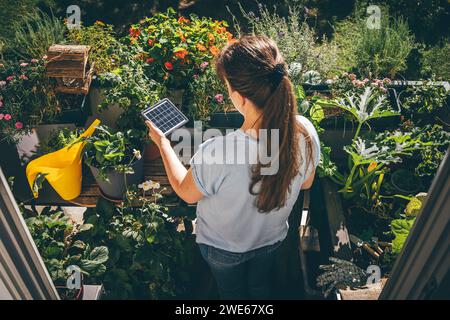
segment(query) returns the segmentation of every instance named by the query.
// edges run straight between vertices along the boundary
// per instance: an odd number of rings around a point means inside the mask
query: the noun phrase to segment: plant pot
[[[119,105],[115,104],[111,105],[107,108],[103,110],[99,110],[98,107],[102,102],[104,100],[103,95],[103,90],[100,88],[91,88],[89,95],[89,102],[92,115],[95,119],[101,120],[101,124],[117,130],[117,121],[124,111]]]
[[[421,183],[420,178],[414,175],[414,173],[408,170],[404,169],[398,169],[392,173],[391,178],[391,183],[394,188],[400,193],[404,195],[412,195],[418,192],[421,187]]]
[[[19,158],[24,165],[31,160],[31,159],[36,153],[39,146],[40,140],[36,129],[34,127],[29,133],[23,134],[18,134],[14,137],[17,141],[16,146]]]
[[[152,142],[149,144],[145,145],[143,158],[146,160],[150,161],[155,160],[161,157],[160,151],[156,144]]]
[[[79,288],[81,289],[69,289],[65,287],[59,287],[57,286],[56,288],[61,299],[64,300],[82,300],[83,298],[83,293],[84,289],[82,288],[84,287],[83,285]]]
[[[100,175],[100,170],[94,167],[89,166],[92,173],[103,195],[109,199],[118,200],[123,198],[128,186],[134,185],[138,184],[142,182],[143,172],[143,166],[144,162],[143,157],[141,159],[136,161],[132,166],[134,173],[132,174],[126,174],[126,181],[125,178],[125,174],[117,171],[112,171],[107,174],[109,181],[103,180]]]

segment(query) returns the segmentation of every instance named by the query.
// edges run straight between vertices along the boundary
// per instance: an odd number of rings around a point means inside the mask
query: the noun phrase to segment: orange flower
[[[167,70],[172,71],[173,69],[173,64],[170,62],[165,62],[165,63],[164,65]]]
[[[235,38],[228,40],[227,44],[230,45],[235,43],[236,41],[237,43],[237,39],[233,39]]]
[[[199,51],[203,51],[202,52],[207,50],[205,46],[199,43],[199,44],[196,45],[196,46]]]
[[[188,55],[188,51],[185,49],[183,49],[174,53],[174,56],[181,59],[185,59],[186,55]]]
[[[179,31],[179,33],[178,34],[182,42],[186,42],[186,38],[183,33],[184,32]]]
[[[226,31],[226,33],[228,41],[231,41],[233,38],[233,36],[230,32]]]
[[[376,162],[372,162],[368,167],[368,171],[369,173],[373,171],[377,166],[378,164]]]
[[[180,16],[178,20],[178,22],[182,24],[183,23],[189,23],[190,21],[190,20],[182,16]]]
[[[213,43],[214,41],[215,43],[215,38],[213,34],[209,33],[208,35],[209,41]]]
[[[148,43],[150,46],[153,46],[154,42],[154,40],[150,39],[149,38]]]
[[[211,46],[210,49],[210,51],[213,55],[214,56],[218,55],[219,51],[219,49],[215,46]]]
[[[105,23],[99,20],[98,19],[95,23],[95,25],[97,25],[104,26],[105,24]]]

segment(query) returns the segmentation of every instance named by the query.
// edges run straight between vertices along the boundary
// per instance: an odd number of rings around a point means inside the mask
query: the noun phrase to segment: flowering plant
[[[32,59],[31,61],[21,62],[7,66],[0,64],[0,129],[1,139],[5,139],[9,141],[16,141],[17,135],[29,132],[32,129],[44,118],[56,114],[59,108],[57,103],[55,94],[45,74],[45,68],[42,60]]]
[[[210,61],[226,43],[234,40],[231,33],[227,31],[227,23],[223,21],[215,21],[209,18],[199,18],[192,14],[189,19],[182,17],[177,17],[175,10],[169,8],[166,13],[158,13],[140,23],[131,26],[127,38],[139,59],[144,62],[147,75],[170,88],[179,88],[185,86],[191,78],[197,71],[202,63]]]
[[[228,91],[225,84],[220,80],[212,66],[208,62],[204,62],[201,66],[199,74],[194,74],[192,82],[189,85],[189,93],[191,94],[189,106],[189,115],[195,120],[204,121],[208,121],[209,117],[212,112],[228,110],[226,108],[233,105],[228,95]]]

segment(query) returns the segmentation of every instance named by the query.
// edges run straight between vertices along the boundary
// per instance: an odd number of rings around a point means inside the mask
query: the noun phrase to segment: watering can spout
[[[58,194],[65,200],[72,200],[79,196],[81,192],[82,180],[82,167],[81,154],[86,143],[83,138],[90,137],[101,122],[97,119],[80,135],[80,141],[56,151],[40,157],[32,161],[27,165],[26,172],[28,182],[35,198],[38,198],[38,190],[34,188],[35,181],[39,174],[46,176],[45,178]]]

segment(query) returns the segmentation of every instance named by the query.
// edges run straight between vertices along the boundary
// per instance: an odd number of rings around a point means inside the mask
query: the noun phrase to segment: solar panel
[[[183,125],[188,121],[187,117],[167,98],[160,101],[156,104],[146,109],[141,112],[144,118],[151,121],[157,127],[166,135],[167,135]]]

